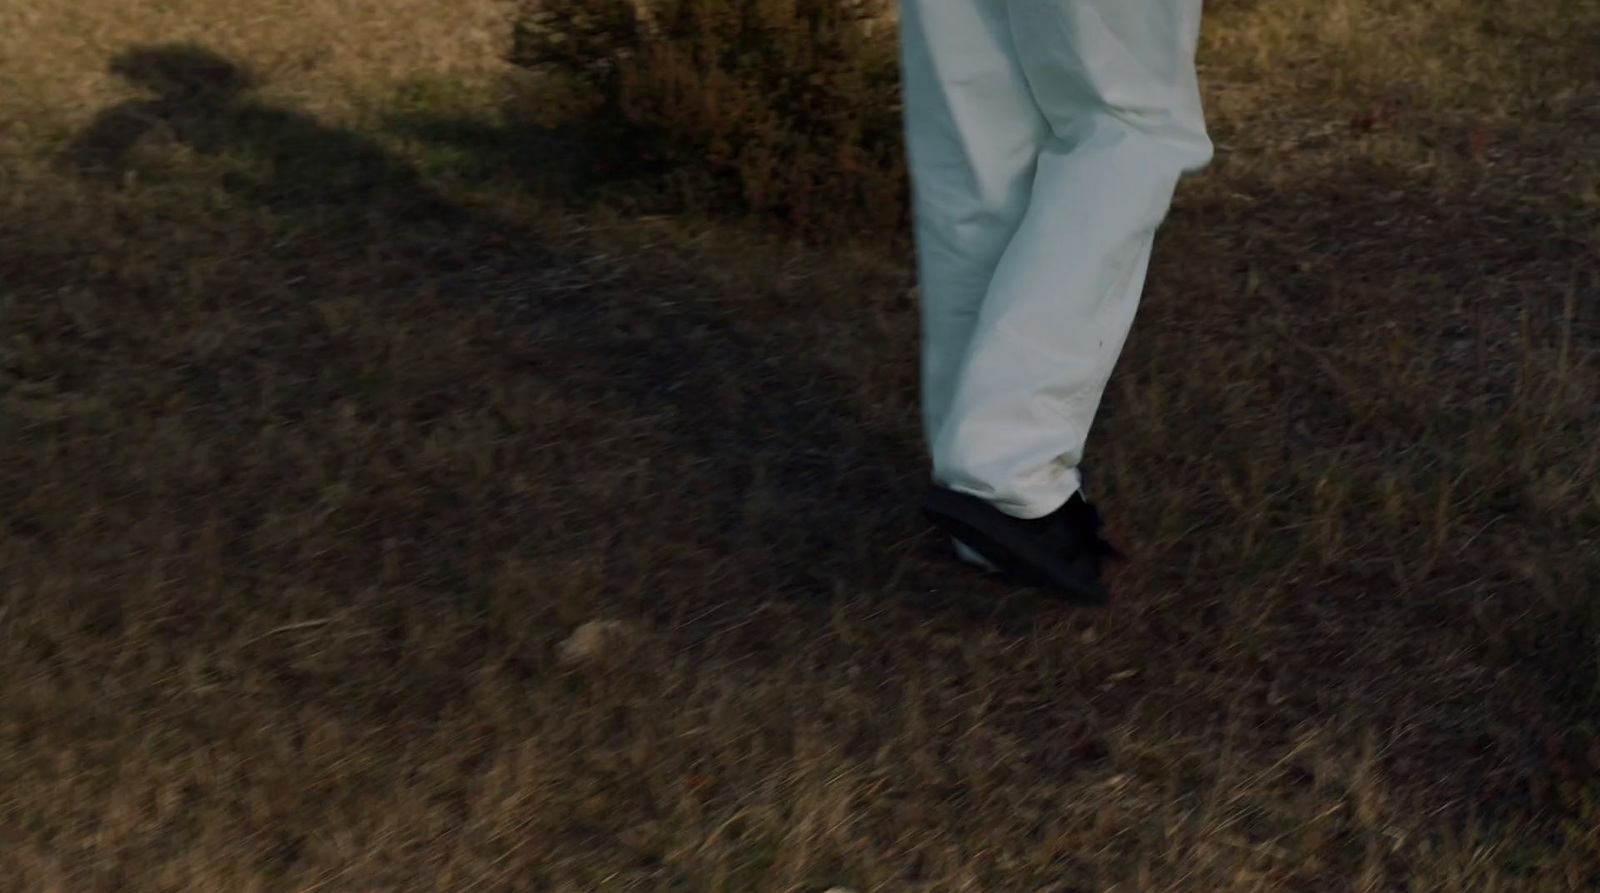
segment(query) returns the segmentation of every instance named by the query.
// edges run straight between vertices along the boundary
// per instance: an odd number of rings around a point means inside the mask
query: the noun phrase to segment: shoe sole
[[[985,557],[952,535],[951,540],[957,557],[962,561],[988,573],[999,573],[1000,569],[994,565]]]
[[[993,564],[1004,574],[1020,585],[1047,590],[1075,601],[1091,604],[1105,604],[1110,594],[1099,580],[1086,580],[1052,552],[1017,530],[1014,520],[977,497],[935,487],[924,496],[920,511],[937,527],[960,540]]]

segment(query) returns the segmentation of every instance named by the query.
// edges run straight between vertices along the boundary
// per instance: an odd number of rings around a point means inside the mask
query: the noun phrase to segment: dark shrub
[[[776,220],[814,237],[899,230],[905,218],[906,188],[901,135],[898,69],[893,24],[877,14],[881,4],[862,0],[662,0],[637,6],[632,0],[530,0],[516,31],[512,62],[535,73],[545,111],[579,136],[588,186],[647,200],[656,210],[748,214]]]

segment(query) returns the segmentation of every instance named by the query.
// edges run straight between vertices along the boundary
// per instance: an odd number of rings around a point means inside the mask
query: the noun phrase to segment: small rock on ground
[[[556,648],[557,660],[564,665],[571,666],[592,662],[615,650],[634,637],[634,628],[624,621],[602,620],[584,623]]]

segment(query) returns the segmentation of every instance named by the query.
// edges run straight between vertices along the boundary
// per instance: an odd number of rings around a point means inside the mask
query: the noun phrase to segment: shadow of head
[[[245,69],[206,49],[186,44],[170,44],[156,46],[136,47],[122,52],[112,60],[108,70],[132,83],[171,98],[227,98],[255,86],[256,79]]]

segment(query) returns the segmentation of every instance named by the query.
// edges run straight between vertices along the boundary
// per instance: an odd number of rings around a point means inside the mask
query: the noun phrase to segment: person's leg
[[[1006,0],[902,0],[899,8],[907,154],[911,175],[922,326],[921,399],[925,438],[930,451],[951,405],[983,300],[1001,256],[1026,213],[1038,152],[1050,129],[1039,112],[1016,53]]]
[[[1026,212],[994,270],[969,336],[953,397],[932,442],[936,483],[985,500],[1014,518],[1042,518],[1066,503],[1081,485],[1077,468],[1093,418],[1133,320],[1143,286],[1156,228],[1166,215],[1179,175],[1206,165],[1211,156],[1194,69],[1201,0],[1010,0],[1012,38],[1035,105],[1050,128],[1037,162]]]

